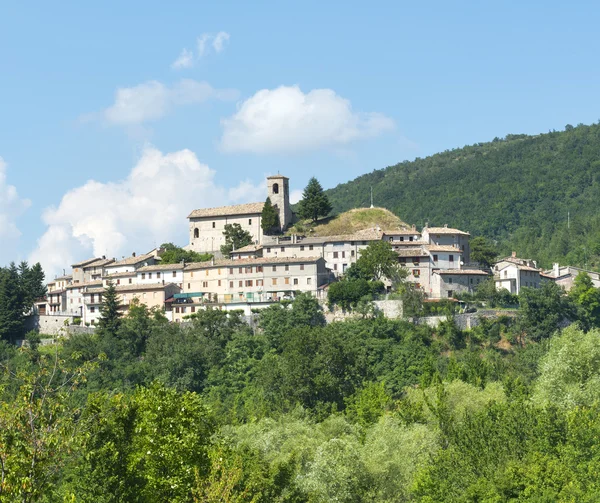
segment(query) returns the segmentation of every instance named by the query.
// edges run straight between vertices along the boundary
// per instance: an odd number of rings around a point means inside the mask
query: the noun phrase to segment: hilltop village
[[[451,299],[462,293],[473,293],[480,283],[493,276],[497,288],[518,295],[522,287],[538,288],[543,280],[556,281],[568,289],[580,270],[555,264],[552,270],[544,271],[532,260],[518,258],[515,253],[498,261],[489,269],[471,261],[468,232],[446,226],[434,227],[427,225],[420,231],[414,226],[399,225],[394,228],[383,228],[379,225],[347,234],[316,236],[285,233],[295,220],[289,199],[289,179],[281,175],[267,177],[267,195],[278,214],[280,227],[275,235],[265,235],[261,223],[264,202],[193,210],[188,216],[189,238],[187,250],[211,254],[213,258],[205,262],[161,264],[161,249],[121,259],[98,257],[72,264],[72,272],[49,281],[47,298],[36,304],[39,315],[63,315],[80,318],[85,325],[94,325],[99,318],[103,291],[111,281],[115,286],[123,310],[135,299],[151,308],[163,308],[169,321],[180,322],[198,310],[209,306],[227,310],[241,309],[248,313],[284,299],[291,299],[299,293],[308,293],[322,300],[326,299],[328,286],[342,276],[371,242],[387,241],[397,254],[399,264],[407,269],[407,280],[423,291],[426,300]],[[225,242],[224,231],[227,224],[237,224],[252,236],[253,244],[232,251],[229,256],[221,257],[220,248]],[[598,273],[589,272],[596,286],[600,285]]]

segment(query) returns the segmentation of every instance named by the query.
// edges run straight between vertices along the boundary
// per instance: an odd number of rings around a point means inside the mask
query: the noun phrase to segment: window
[[[180,313],[180,308],[176,306],[175,308],[175,312],[178,313]]]
[[[298,278],[294,278],[293,283],[294,285],[298,285],[299,281],[298,283]]]
[[[243,281],[241,280],[239,280],[238,285],[240,288],[243,287]]]
[[[351,250],[351,257],[354,257],[355,255],[355,251],[353,250]]]
[[[248,221],[248,225],[252,225],[252,219],[249,219]]]
[[[304,264],[300,264],[300,270],[303,271],[304,269]]]
[[[257,266],[256,268],[256,272],[258,273],[262,273],[263,271],[263,266]]]
[[[95,307],[90,307],[90,313],[95,313]]]
[[[271,248],[269,247],[267,247],[266,250],[267,253],[271,253]]]
[[[453,296],[453,292],[452,290],[448,290],[447,294],[448,296],[448,298],[452,298]]]
[[[473,284],[473,278],[470,278],[470,284]]]
[[[312,281],[312,278],[308,277],[307,280],[307,285],[311,285]]]
[[[304,245],[301,245],[300,247],[300,251],[304,251]]]
[[[402,241],[404,241],[404,236],[400,236],[399,240]]]
[[[345,258],[345,251],[342,251],[342,258]]]
[[[448,283],[451,284],[453,283],[453,278],[451,277],[448,278]]]
[[[117,285],[120,285],[120,279],[117,279]]]
[[[413,240],[413,236],[410,236],[409,239],[410,242],[414,241]]]
[[[252,266],[248,267],[246,267],[245,270],[245,272],[251,274],[252,272]]]
[[[234,270],[233,268],[229,268],[229,274],[232,274],[230,275],[234,274]]]
[[[413,264],[415,265],[419,265],[420,263],[420,258],[418,257],[413,257]]]
[[[176,271],[173,271],[172,273],[172,277],[176,277]],[[207,273],[208,276],[208,270],[206,271]]]
[[[216,228],[216,222],[212,222],[212,227],[213,229]]]
[[[272,285],[277,285],[277,278],[272,278]]]
[[[285,267],[285,271],[289,271],[289,265],[286,264]]]
[[[218,283],[219,288],[221,285],[221,281],[219,278]]]
[[[435,254],[433,256],[433,261],[436,262],[438,261],[438,256],[439,255]]]
[[[148,276],[149,279],[152,279],[152,273],[149,273]]]
[[[289,285],[289,277],[287,277],[284,279],[284,283],[287,285]]]
[[[279,192],[279,187],[278,183],[274,183],[272,187],[273,194],[278,194]]]
[[[191,285],[189,282],[187,285],[188,290],[191,290]]]
[[[145,279],[145,273],[142,273],[141,278],[141,279]]]
[[[275,272],[277,269],[276,265],[273,265],[272,267],[272,271]]]
[[[333,265],[335,271],[337,271],[338,267],[338,264],[337,263]]]
[[[243,268],[241,267],[238,268],[238,273],[241,274],[242,274],[243,270]]]
[[[280,249],[281,252],[285,252],[285,248],[283,245]]]
[[[248,287],[252,287],[253,285],[253,280],[246,280],[246,285],[244,286]]]
[[[336,251],[337,252],[333,252],[333,258],[336,259],[338,258],[338,252]]]
[[[94,303],[95,299],[95,295],[93,294],[91,294],[91,303]]]
[[[309,251],[311,251],[315,248],[314,247],[313,245],[309,245]]]
[[[261,279],[260,279],[256,281],[256,285],[259,286],[261,286],[262,288],[263,284],[263,280]]]
[[[454,262],[454,257],[453,255],[449,255],[449,262]]]
[[[405,264],[406,262],[406,258],[404,257],[399,257],[399,263],[401,264]]]
[[[203,288],[208,288],[208,283],[207,281],[203,281]]]
[[[420,270],[418,269],[413,269],[413,276],[416,277],[420,277]]]
[[[233,288],[234,283],[232,282],[234,281],[230,281],[229,283],[229,287],[232,288]]]
[[[130,283],[128,284],[132,284],[132,278],[129,278],[128,282]]]
[[[191,312],[194,313],[196,309],[195,306],[191,306]]]
[[[194,238],[199,238],[199,230],[200,229],[196,228],[194,230]]]

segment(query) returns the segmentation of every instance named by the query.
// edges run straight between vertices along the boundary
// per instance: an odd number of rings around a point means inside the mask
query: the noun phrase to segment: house
[[[429,227],[427,223],[422,232],[422,239],[430,245],[449,246],[461,250],[462,259],[466,265],[470,261],[470,251],[469,242],[470,234],[455,228],[450,228],[446,225],[442,227]]]
[[[542,280],[541,271],[537,266],[535,261],[528,259],[521,259],[516,256],[516,252],[512,252],[512,256],[501,259],[494,264],[493,269],[495,285],[498,290],[505,289],[511,293],[518,295],[523,287],[534,288],[539,288]]]
[[[543,272],[542,277],[553,281],[560,285],[568,292],[573,287],[575,278],[581,273],[585,273],[590,276],[592,283],[595,288],[600,288],[600,273],[571,266],[561,266],[557,263],[554,263],[552,269]]]
[[[113,275],[114,274],[127,272],[129,273],[133,272],[139,268],[142,267],[155,264],[158,259],[157,253],[147,253],[139,256],[134,253],[129,257],[118,261],[114,261],[104,266],[104,271],[103,276]]]
[[[238,224],[251,235],[254,243],[259,244],[263,243],[262,214],[264,202],[252,203],[212,208],[197,209],[188,214],[189,226],[189,245],[185,248],[201,253],[210,253],[220,258],[220,247],[226,243],[223,233],[226,225],[231,224]],[[267,177],[267,195],[278,212],[281,231],[285,230],[293,221],[293,214],[289,201],[289,179],[281,175]]]
[[[444,270],[436,269],[432,271],[431,289],[432,293],[431,297],[436,299],[447,298],[453,298],[460,294],[464,293],[471,294],[475,293],[477,286],[489,277],[490,273],[486,271],[477,269],[448,269]]]

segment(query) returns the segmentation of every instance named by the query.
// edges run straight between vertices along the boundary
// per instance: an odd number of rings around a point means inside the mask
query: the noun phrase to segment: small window
[[[298,285],[299,281],[298,282],[298,278],[294,278],[293,283],[294,285]]]
[[[196,228],[194,230],[194,238],[199,238],[199,230],[200,229]]]
[[[353,250],[351,250],[351,257],[354,257],[355,255],[355,251]]]
[[[410,242],[414,241],[413,240],[413,236],[410,236],[409,239]]]
[[[304,251],[304,245],[301,245],[300,247],[300,251]]]
[[[176,271],[173,271],[172,273],[172,277],[176,277]],[[208,275],[208,271],[207,269],[207,273]]]
[[[243,287],[243,281],[241,280],[239,280],[238,285],[239,287]]]
[[[272,266],[272,271],[275,272],[276,272],[277,268],[277,266],[275,265]]]
[[[269,247],[267,247],[266,250],[267,253],[271,253],[271,248]]]
[[[452,290],[448,290],[448,294],[447,292],[448,298],[452,298],[453,296],[453,292]]]
[[[287,285],[289,285],[289,277],[287,277],[284,279],[284,283]]]
[[[272,285],[277,285],[277,278],[272,278]]]
[[[286,264],[285,267],[285,271],[289,271],[289,265]]]
[[[95,313],[95,307],[90,307],[90,313]]]
[[[248,225],[252,225],[252,219],[249,219],[248,221]]]
[[[303,271],[304,269],[304,264],[300,264],[300,270]]]
[[[194,313],[196,309],[196,308],[195,306],[191,306],[191,312]]]
[[[454,257],[453,255],[449,255],[449,262],[454,262]]]
[[[233,288],[234,284],[233,281],[230,281],[229,283],[229,287],[232,288]]]
[[[191,285],[189,282],[187,285],[188,290],[191,290]]]
[[[438,256],[439,255],[435,254],[433,256],[433,261],[436,262],[438,261]]]
[[[221,285],[221,281],[219,278],[218,283],[219,288]]]
[[[448,278],[448,283],[451,284],[453,283],[453,278],[451,277]]]
[[[310,285],[312,282],[312,278],[308,277],[307,280],[307,285]]]
[[[336,262],[333,266],[333,267],[336,272],[338,268],[338,264]]]
[[[283,245],[280,249],[281,252],[285,252],[285,248]]]
[[[142,273],[141,278],[141,279],[145,279],[145,273]]]
[[[418,269],[414,269],[413,272],[413,276],[416,277],[420,277],[420,270]]]
[[[212,222],[212,227],[213,229],[216,228],[216,222]]]
[[[208,283],[209,282],[205,281],[203,283],[203,288],[208,288]]]
[[[263,266],[257,266],[256,268],[256,272],[261,273],[263,272]]]
[[[229,274],[233,275],[234,274],[234,270],[233,268],[229,268]]]
[[[333,252],[333,258],[336,259],[338,258],[338,252],[336,251],[337,252]]]
[[[278,183],[274,183],[272,188],[273,194],[278,194],[279,192],[279,185]]]
[[[309,245],[309,251],[311,251],[315,248],[314,247],[313,245]]]

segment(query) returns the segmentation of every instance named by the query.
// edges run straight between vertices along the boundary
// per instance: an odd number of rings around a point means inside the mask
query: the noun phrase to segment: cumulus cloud
[[[267,153],[312,150],[328,146],[339,147],[360,139],[376,136],[395,127],[393,120],[379,113],[369,113],[363,114],[352,111],[351,102],[337,95],[332,89],[316,89],[304,94],[298,86],[282,86],[273,90],[266,89],[259,91],[240,105],[237,112],[232,117],[222,120],[223,132],[221,140],[221,149],[230,152],[240,152]]]
[[[197,39],[196,46],[197,50],[194,56],[194,52],[184,48],[176,60],[172,63],[171,67],[174,69],[192,68],[198,60],[209,54],[211,46],[215,53],[221,53],[225,48],[230,38],[229,32],[221,31],[215,35],[208,33],[204,33],[199,37]]]
[[[134,125],[159,119],[166,115],[173,109],[178,106],[203,103],[210,99],[225,100],[235,100],[239,94],[236,90],[226,89],[221,90],[212,88],[207,82],[188,79],[183,79],[170,87],[158,81],[151,81],[127,88],[120,88],[116,91],[115,102],[103,112],[104,119],[109,123],[119,125]]]
[[[303,190],[299,189],[298,189],[290,191],[290,196],[289,196],[291,205],[292,204],[296,204],[302,199],[303,195]]]
[[[184,48],[176,60],[172,64],[172,68],[176,69],[189,68],[193,66],[194,60],[193,52],[188,50]]]
[[[36,250],[30,255],[30,260],[41,262],[50,277],[77,260],[93,256],[119,257],[129,255],[134,251],[141,253],[146,252],[162,243],[171,241],[183,245],[188,242],[188,228],[186,217],[193,209],[243,202],[264,200],[265,188],[260,190],[249,181],[243,182],[237,187],[229,189],[215,183],[215,171],[200,162],[191,150],[183,150],[165,154],[153,147],[149,146],[144,149],[139,160],[125,180],[111,183],[101,183],[93,180],[66,193],[58,205],[45,210],[42,217],[47,229],[38,241]]]
[[[14,259],[14,254],[16,250],[16,245],[21,233],[16,224],[16,219],[32,204],[29,200],[21,198],[18,194],[16,187],[7,183],[7,163],[0,157],[0,261],[0,266],[4,265],[5,261]]]

